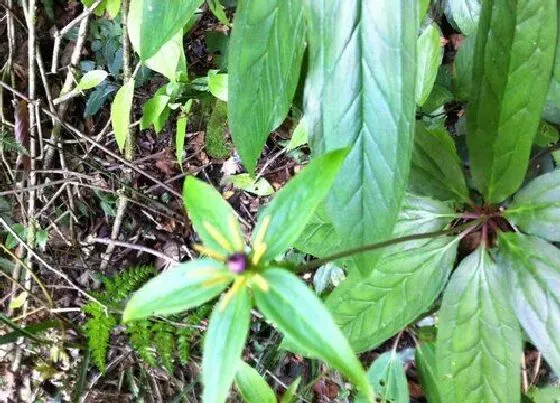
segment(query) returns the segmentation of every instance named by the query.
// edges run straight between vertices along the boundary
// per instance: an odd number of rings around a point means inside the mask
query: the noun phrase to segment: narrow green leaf
[[[113,130],[115,134],[116,141],[120,151],[123,152],[128,136],[130,121],[130,115],[134,93],[134,89],[135,83],[134,79],[129,79],[118,91],[111,105],[111,122]]]
[[[461,101],[465,101],[469,99],[472,87],[473,63],[476,41],[476,35],[473,34],[465,37],[457,51],[454,62],[453,77],[453,88],[456,98]]]
[[[117,16],[120,10],[121,6],[121,0],[107,0],[106,5],[106,11],[110,18],[113,19]]]
[[[300,376],[293,381],[285,392],[281,399],[280,403],[295,403],[296,399],[296,395],[297,389],[302,379],[301,376]]]
[[[241,158],[249,173],[254,171],[259,156],[270,132],[279,126],[286,116],[296,89],[305,46],[304,34],[305,27],[301,0],[239,0],[229,47],[229,92],[230,106],[228,114],[232,137]]]
[[[543,354],[548,363],[556,373],[560,373],[560,252],[556,247],[541,239],[517,233],[501,233],[499,239],[499,246],[498,265],[508,273],[509,292],[512,306],[520,323],[533,342]]]
[[[308,166],[287,183],[283,189],[277,193],[274,199],[266,208],[260,216],[252,237],[252,243],[255,247],[260,236],[260,241],[266,245],[262,257],[266,260],[274,259],[292,245],[300,235],[318,207],[327,194],[347,154],[348,149],[342,149],[314,158]]]
[[[182,109],[183,115],[177,119],[176,125],[175,146],[176,154],[176,158],[178,163],[183,170],[182,164],[184,149],[184,142],[186,133],[186,129],[189,119],[188,114],[190,113],[192,106],[192,99],[189,99],[184,105]]]
[[[470,199],[462,167],[462,163],[458,155],[454,142],[444,126],[439,126],[432,128],[427,128],[424,122],[418,121],[416,127],[416,135],[414,141],[414,147],[409,180],[409,190],[415,193],[434,197],[441,200],[451,200],[466,204]]]
[[[185,181],[183,191],[183,199],[185,207],[195,229],[205,246],[225,256],[235,251],[239,252],[244,251],[245,245],[244,239],[238,221],[236,213],[228,203],[224,200],[219,192],[210,185],[203,182],[189,175]]]
[[[236,374],[235,375],[235,383],[243,398],[246,403],[276,403],[276,397],[274,392],[256,370],[243,361],[240,361],[238,365]]]
[[[11,322],[6,323],[8,326],[13,327],[14,331],[4,334],[0,335],[0,345],[16,342],[19,337],[29,337],[33,341],[39,343],[46,343],[46,341],[35,336],[38,335],[49,329],[54,327],[61,326],[60,322],[55,320],[45,320],[38,323],[28,325],[22,328],[18,327],[15,323]]]
[[[387,239],[393,230],[407,183],[413,139],[416,106],[415,97],[417,22],[417,2],[412,0],[347,1],[327,2],[306,0],[309,32],[315,33],[309,37],[310,59],[306,84],[304,114],[308,123],[311,148],[317,156],[337,148],[350,146],[351,150],[337,178],[327,201],[329,215],[346,248],[357,247]],[[367,275],[378,258],[378,254],[362,254],[354,259],[362,273]]]
[[[262,275],[268,282],[269,289],[265,292],[255,286],[254,292],[257,307],[280,331],[289,337],[296,340],[298,344],[345,375],[366,394],[370,391],[366,375],[361,365],[341,331],[335,324],[331,315],[315,294],[298,278],[286,270],[273,268],[265,271]]]
[[[148,128],[152,125],[157,126],[157,122],[163,113],[167,106],[171,98],[166,95],[155,95],[147,101],[143,106],[143,115],[140,124],[141,131]],[[158,131],[156,128],[156,134]]]
[[[394,350],[382,354],[375,360],[368,371],[368,378],[374,390],[378,396],[377,401],[391,403],[410,403],[407,380],[403,365],[403,363]]]
[[[230,24],[229,20],[225,12],[225,8],[222,5],[219,0],[208,0],[207,2],[210,10],[216,17],[220,23],[229,26]]]
[[[251,298],[246,287],[241,286],[224,307],[224,296],[216,305],[209,319],[208,330],[204,339],[202,369],[203,392],[202,399],[203,403],[220,403],[225,402],[238,369],[242,351],[245,345],[250,323]]]
[[[506,218],[525,232],[553,241],[560,241],[560,169],[543,175],[536,178],[518,192],[514,197],[514,201],[503,214]]]
[[[80,80],[76,88],[78,90],[87,90],[93,88],[97,86],[107,78],[108,74],[105,70],[93,70],[84,74]]]
[[[428,343],[417,346],[415,354],[415,362],[418,373],[419,379],[427,401],[430,403],[442,403],[438,387],[439,381],[437,373],[437,366],[435,346],[433,343]]]
[[[203,0],[188,0],[172,1],[150,0],[131,0],[128,15],[128,31],[131,42],[135,50],[143,61],[147,60],[155,54],[167,42],[172,39],[175,34],[177,34],[193,15],[196,10],[203,2]]]
[[[304,124],[303,118],[298,124],[294,130],[291,138],[289,142],[286,146],[286,151],[291,151],[304,145],[308,143],[308,135],[307,130]]]
[[[537,130],[547,91],[554,56],[557,25],[557,8],[555,0],[519,0],[513,3],[508,0],[483,1],[477,36],[473,72],[473,85],[467,117],[467,141],[473,179],[487,202],[501,202],[517,190],[525,177],[531,146]]]
[[[360,352],[370,350],[401,330],[429,308],[441,292],[453,266],[459,239],[440,237],[415,247],[383,255],[368,277],[364,278],[358,275],[352,275],[332,292],[326,302],[328,308],[332,313],[337,324],[349,340],[355,351]]]
[[[547,101],[545,109],[544,118],[556,124],[560,124],[560,35],[557,35],[556,43],[555,56],[553,71],[548,88]],[[560,4],[558,4],[557,24],[560,26]]]
[[[419,24],[420,26],[425,17],[429,8],[430,4],[430,0],[418,0],[418,18]]]
[[[251,193],[255,194],[259,196],[266,196],[270,195],[274,193],[274,189],[264,177],[260,177],[257,181],[253,176],[246,173],[244,174],[232,175],[226,178],[224,182],[228,184],[232,184],[235,188]]]
[[[178,73],[185,75],[187,71],[186,66],[186,62],[183,45],[183,32],[182,27],[176,34],[172,36],[170,40],[163,44],[159,50],[155,54],[145,61],[146,66],[152,70],[160,73],[173,82],[178,78]]]
[[[208,88],[211,94],[222,101],[227,102],[228,100],[228,74],[220,73],[216,70],[210,70],[208,73]]]
[[[446,15],[452,24],[454,24],[464,35],[470,35],[476,32],[481,12],[481,0],[446,0],[445,5],[445,9]],[[507,4],[503,7],[509,7]]]
[[[443,51],[440,38],[441,34],[436,23],[429,24],[417,39],[417,64],[416,87],[416,100],[418,107],[422,107],[429,95],[434,85],[439,67],[441,63],[443,55]]]
[[[123,315],[123,323],[155,315],[168,315],[181,312],[205,303],[219,294],[227,287],[232,280],[232,274],[224,268],[223,264],[210,259],[200,259],[175,265],[149,281],[135,293],[126,305]]]
[[[452,403],[509,402],[520,402],[520,375],[521,333],[515,316],[511,308],[507,291],[508,285],[503,275],[502,267],[497,267],[485,249],[479,248],[462,261],[454,273],[445,291],[440,314],[436,347],[436,358],[438,365],[440,391],[446,402]]]

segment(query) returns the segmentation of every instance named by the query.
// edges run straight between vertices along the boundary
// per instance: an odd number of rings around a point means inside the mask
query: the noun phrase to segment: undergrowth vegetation
[[[83,401],[294,402],[560,402],[560,150],[560,71],[559,2],[555,0],[80,0],[4,0],[0,3],[3,67],[0,73],[0,287],[0,401]]]

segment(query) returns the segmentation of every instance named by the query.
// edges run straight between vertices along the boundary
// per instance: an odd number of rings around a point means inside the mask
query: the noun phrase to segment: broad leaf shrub
[[[303,82],[303,122],[312,152],[312,163],[282,190],[262,214],[247,247],[233,211],[215,190],[191,177],[185,181],[184,204],[203,245],[198,248],[205,258],[181,264],[156,277],[132,297],[124,313],[124,321],[184,311],[221,296],[214,307],[204,345],[203,376],[205,402],[226,400],[233,380],[247,402],[275,400],[253,369],[239,361],[247,335],[253,305],[285,335],[284,347],[323,360],[346,375],[362,392],[356,401],[369,401],[373,396],[390,401],[408,401],[402,365],[395,349],[376,359],[366,376],[353,353],[371,350],[430,310],[438,310],[436,343],[419,343],[415,359],[427,397],[434,402],[520,402],[520,359],[523,349],[523,331],[540,351],[553,371],[560,374],[560,254],[553,242],[560,241],[557,223],[560,212],[560,170],[535,177],[527,174],[533,144],[550,144],[557,136],[542,137],[542,117],[560,125],[558,63],[554,64],[558,14],[555,0],[448,0],[437,2],[405,0],[293,1],[237,1],[229,51],[227,111],[233,142],[248,172],[253,174],[267,136],[284,121],[297,93],[297,82]],[[202,1],[181,1],[175,5],[147,0],[132,0],[130,17],[148,21],[130,32],[134,46],[143,62],[151,58],[182,29]],[[328,312],[314,294],[276,258],[292,245],[326,261],[330,257],[348,259],[348,278],[325,299]],[[455,29],[466,35],[452,67],[440,64],[439,29],[431,19],[439,6]],[[450,136],[442,116],[449,101],[467,102],[466,113],[456,125],[466,143]],[[154,36],[152,16],[161,14],[169,30]],[[159,93],[171,98],[171,87]]]

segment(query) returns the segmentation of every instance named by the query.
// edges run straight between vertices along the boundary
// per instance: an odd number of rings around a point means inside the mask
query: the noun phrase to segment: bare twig
[[[123,66],[124,78],[125,84],[131,78],[130,66],[130,49],[127,26],[128,22],[127,18],[128,10],[128,0],[123,0],[121,4],[121,9],[123,28]],[[126,186],[119,191],[119,197],[117,203],[117,211],[111,233],[111,240],[117,240],[128,203],[126,191]],[[128,162],[134,160],[136,152],[136,142],[135,129],[127,128],[127,134],[125,146],[125,157]],[[113,251],[115,247],[115,243],[109,243],[100,265],[100,269],[104,270],[108,264]],[[128,182],[132,179],[130,172],[124,172],[125,181]]]
[[[51,68],[51,73],[56,73],[58,66],[58,61],[60,50],[61,41],[62,37],[70,31],[75,25],[79,23],[83,23],[83,20],[87,20],[91,14],[95,9],[103,0],[97,0],[89,7],[85,7],[82,13],[73,20],[59,31],[55,33],[54,38],[53,54]],[[87,26],[87,21],[85,25]]]
[[[6,231],[10,233],[19,243],[19,244],[23,246],[26,251],[46,268],[54,273],[58,276],[65,280],[68,284],[80,294],[85,297],[102,305],[96,298],[90,295],[79,287],[64,273],[56,269],[50,265],[29,246],[25,242],[7,223],[1,216],[0,218],[0,222]]]
[[[175,264],[179,262],[163,253],[147,247],[117,240],[104,238],[91,238],[93,239],[88,239],[88,243],[97,243],[101,244],[110,245],[136,250],[147,253],[164,260],[169,263]]]
[[[59,95],[62,96],[71,91],[74,83],[73,68],[77,66],[79,63],[83,46],[87,35],[87,30],[89,19],[89,14],[87,14],[79,20],[80,22],[76,44],[73,50],[65,81]],[[47,170],[51,165],[55,149],[53,146],[47,148],[43,165]],[[57,143],[60,138],[60,134],[62,126],[61,124],[55,124],[52,130],[50,139],[53,143]],[[61,121],[64,119],[69,107],[69,103],[65,102],[60,105],[57,114]],[[55,59],[53,55],[53,64]]]

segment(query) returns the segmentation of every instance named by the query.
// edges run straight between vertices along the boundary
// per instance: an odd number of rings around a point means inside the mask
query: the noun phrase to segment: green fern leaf
[[[154,343],[162,363],[169,373],[174,373],[174,362],[173,362],[175,346],[174,337],[174,327],[164,322],[159,322],[154,325],[152,329],[154,333]]]
[[[106,359],[111,331],[116,325],[116,320],[113,316],[106,313],[105,307],[95,302],[90,302],[82,307],[82,311],[90,315],[90,317],[84,326],[84,329],[88,339],[88,345],[91,351],[94,362],[101,372],[105,373],[107,364]]]
[[[132,346],[142,360],[152,367],[156,367],[157,366],[154,350],[152,344],[152,337],[151,322],[147,320],[141,320],[132,322],[127,325],[127,329],[129,334],[129,339]]]

